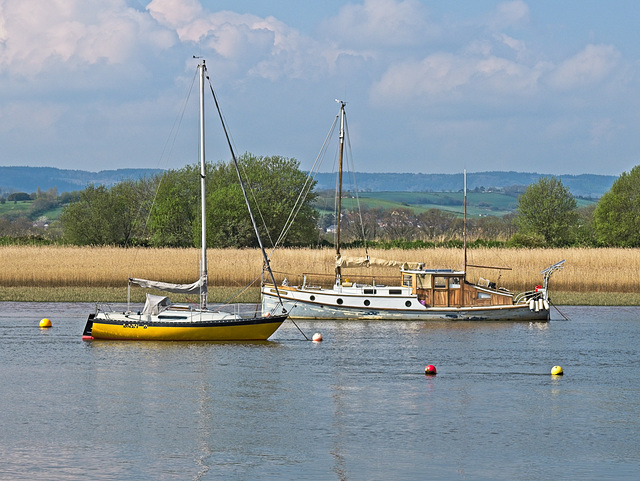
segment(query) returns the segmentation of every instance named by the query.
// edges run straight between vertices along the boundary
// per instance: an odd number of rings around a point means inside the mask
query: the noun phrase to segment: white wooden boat
[[[547,321],[550,317],[549,280],[552,273],[563,267],[564,260],[544,269],[542,284],[527,292],[516,294],[487,280],[474,283],[467,281],[466,234],[465,227],[464,270],[427,269],[424,265],[375,259],[368,257],[352,259],[342,256],[340,252],[340,214],[342,194],[342,166],[346,123],[345,102],[340,102],[340,122],[338,190],[337,195],[336,255],[335,278],[332,286],[327,287],[312,283],[309,275],[301,275],[302,281],[300,285],[295,286],[286,281],[279,287],[273,282],[264,282],[261,293],[262,307],[265,312],[275,308],[282,301],[291,318],[300,319],[340,319],[456,320],[490,321],[497,320]],[[400,274],[397,285],[380,285],[372,281],[367,283],[351,282],[342,273],[343,268],[361,266],[371,266],[375,264],[400,267]],[[465,175],[465,219],[466,215],[466,179]]]

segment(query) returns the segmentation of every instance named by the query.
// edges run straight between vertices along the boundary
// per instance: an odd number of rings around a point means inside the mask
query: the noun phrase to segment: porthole
[[[338,300],[337,298],[337,303],[338,305],[342,305],[343,303],[343,299],[339,298]]]
[[[405,304],[406,307],[411,307],[412,304],[411,301],[406,301]]]
[[[364,303],[365,306],[369,306],[370,305],[370,301],[369,300],[365,300]]]
[[[311,301],[315,301],[315,296],[313,295],[311,295],[310,298]]]

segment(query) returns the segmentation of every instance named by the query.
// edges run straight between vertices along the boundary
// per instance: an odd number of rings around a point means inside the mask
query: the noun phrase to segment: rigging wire
[[[188,104],[190,98],[197,78],[197,69],[192,79],[191,84],[182,104],[182,108],[176,117],[163,146],[157,165],[164,170],[157,183],[154,195],[151,203],[149,206],[143,229],[145,233],[148,229],[148,225],[162,185],[167,176],[166,168],[169,159],[173,153],[179,131],[183,121]],[[138,251],[136,251],[132,263],[128,277],[132,277],[132,272],[137,261]],[[143,205],[140,204],[136,218],[139,218],[143,212]],[[129,245],[130,237],[125,240],[125,245]]]
[[[323,160],[328,148],[329,142],[333,135],[339,117],[337,115],[331,127],[307,177],[285,224],[273,248],[272,253],[275,248],[283,242],[292,226],[295,219],[304,204],[304,200],[311,190],[318,170]]]
[[[263,228],[266,233],[270,243],[273,247],[274,244],[268,227],[263,215],[254,189],[251,183],[244,164],[242,163],[238,163],[243,175],[244,183],[247,187],[257,211]],[[216,105],[220,119],[223,124],[229,147],[233,149],[232,156],[236,156],[234,153],[237,149],[235,142],[231,133],[227,131],[226,126],[228,124],[221,107],[218,105],[216,100]],[[214,96],[214,100],[216,99],[212,84],[209,74],[207,75],[207,79],[211,91]]]
[[[228,131],[217,97],[213,89],[210,79],[209,81],[210,90],[216,107],[228,145],[240,183],[243,194],[251,219],[264,260],[264,266],[268,271],[272,282],[275,288],[280,303],[285,313],[284,305],[275,281],[273,273],[271,269],[269,259],[264,249],[260,235],[258,231],[256,223],[249,204],[249,200],[246,193],[237,158]],[[311,341],[298,326],[292,318],[291,321],[307,340]]]
[[[357,182],[356,184],[355,168],[353,160],[353,156],[351,148],[349,131],[347,125],[347,120],[345,115],[345,134],[347,142],[347,162],[349,165],[351,175],[354,188],[354,192],[356,200],[357,209],[360,222],[361,233],[364,244],[365,253],[368,258],[368,246],[364,228],[364,222],[363,222],[361,205],[358,193]]]

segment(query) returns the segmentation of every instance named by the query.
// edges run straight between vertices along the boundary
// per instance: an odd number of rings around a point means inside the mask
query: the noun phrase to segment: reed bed
[[[10,290],[67,288],[103,288],[101,292],[126,292],[127,277],[140,277],[179,283],[193,282],[199,277],[199,249],[171,249],[46,246],[2,246],[0,252],[0,298],[8,301],[7,296]],[[552,276],[550,284],[551,291],[586,295],[596,293],[636,293],[640,284],[640,256],[638,250],[617,248],[605,249],[501,249],[482,248],[469,250],[467,263],[486,266],[509,267],[511,271],[469,267],[470,281],[483,277],[515,292],[531,289],[542,281],[541,270],[565,258],[565,268]],[[248,285],[251,298],[256,297],[260,280],[262,257],[258,249],[210,249],[208,253],[209,267],[209,285],[240,290]],[[272,254],[271,261],[278,283],[286,277],[290,284],[300,283],[303,273],[321,274],[307,277],[310,283],[330,284],[334,271],[333,263],[335,255],[333,249],[279,249]],[[436,248],[409,250],[369,250],[369,256],[404,261],[424,262],[427,267],[462,269],[463,264],[461,249]],[[372,268],[343,269],[343,275],[355,281],[369,282],[374,278],[378,284],[399,282],[398,268]],[[362,256],[362,250],[343,250],[343,255]],[[74,290],[70,289],[64,300],[73,295]]]

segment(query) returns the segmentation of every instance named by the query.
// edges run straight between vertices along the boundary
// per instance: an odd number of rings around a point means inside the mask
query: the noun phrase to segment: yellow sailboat
[[[201,271],[200,278],[192,284],[178,284],[135,278],[129,278],[129,288],[133,284],[146,288],[157,289],[166,292],[189,294],[200,294],[200,306],[172,304],[168,297],[148,294],[143,309],[139,311],[133,311],[129,308],[125,311],[109,311],[99,310],[89,315],[83,334],[83,339],[174,341],[226,341],[267,340],[289,316],[281,304],[275,308],[253,315],[246,316],[222,311],[212,310],[207,307],[207,264],[206,231],[204,113],[204,90],[206,75],[205,60],[198,66],[200,82],[200,161],[202,249]],[[238,175],[254,229],[264,256],[264,264],[273,279],[268,259],[263,247],[253,215],[250,208],[239,171]],[[237,171],[237,161],[230,142],[229,145]],[[220,116],[225,133],[227,134],[224,122]]]

